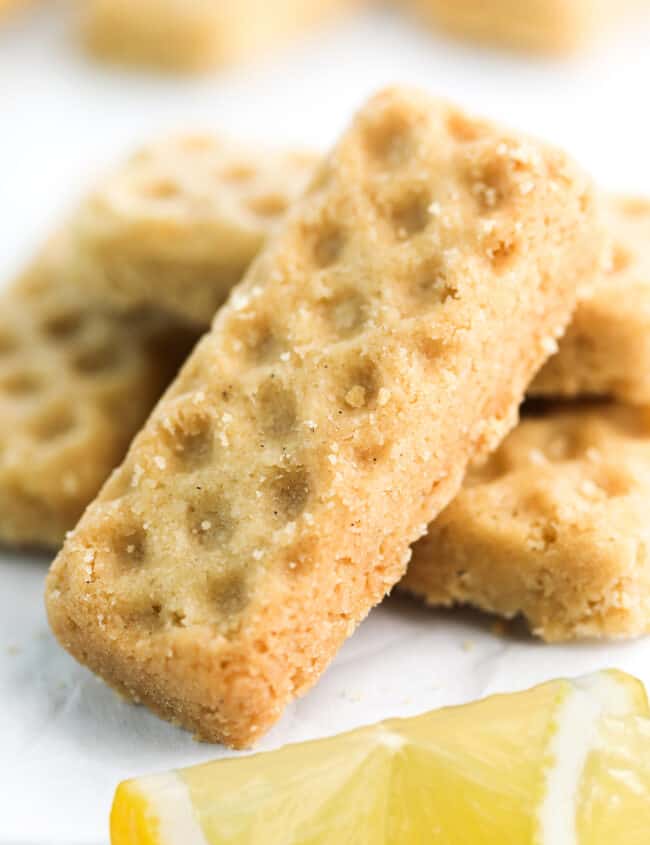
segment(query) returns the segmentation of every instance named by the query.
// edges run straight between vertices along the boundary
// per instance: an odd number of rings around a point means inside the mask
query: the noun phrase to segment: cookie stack
[[[521,613],[547,641],[592,636],[636,636],[648,628],[649,539],[645,509],[650,473],[648,258],[649,202],[598,195],[589,178],[560,151],[409,89],[389,89],[369,100],[328,156],[254,149],[208,137],[175,138],[139,151],[91,193],[5,297],[0,336],[0,411],[4,423],[0,486],[0,537],[6,542],[56,547],[68,535],[47,581],[50,624],[65,648],[114,687],[202,737],[237,747],[250,745],[277,720],[289,701],[309,690],[358,623],[396,585],[436,605],[468,603],[510,618]]]
[[[305,154],[251,150],[209,138],[174,139],[140,152],[95,190],[6,298],[19,316],[3,325],[2,376],[15,386],[2,392],[3,418],[17,420],[5,433],[4,455],[21,454],[36,441],[40,473],[18,456],[0,475],[0,497],[10,503],[0,524],[4,539],[53,545],[94,495],[192,342],[213,321],[114,472],[66,540],[47,581],[50,624],[65,647],[117,689],[209,740],[248,746],[277,720],[286,704],[312,686],[358,623],[397,583],[433,603],[471,602],[509,616],[523,612],[543,637],[637,633],[644,628],[642,495],[645,418],[642,410],[608,404],[536,405],[506,440],[524,396],[596,393],[641,400],[645,383],[628,366],[644,345],[629,327],[640,323],[641,243],[646,207],[638,202],[600,199],[587,176],[560,151],[408,89],[389,89],[366,103],[332,151],[319,164]],[[10,330],[28,324],[30,342]]]

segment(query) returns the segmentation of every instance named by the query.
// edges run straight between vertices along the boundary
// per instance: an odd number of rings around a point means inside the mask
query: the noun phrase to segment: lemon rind
[[[587,759],[597,742],[599,724],[603,717],[627,715],[638,702],[638,691],[629,677],[615,672],[599,672],[569,681],[570,686],[556,717],[556,728],[549,751],[553,762],[545,774],[546,785],[545,794],[538,811],[539,845],[576,845],[578,838],[576,819],[580,786]]]
[[[173,771],[139,778],[135,781],[128,781],[120,785],[116,794],[111,814],[111,842],[115,845],[179,845],[210,845],[205,837],[192,805],[189,789],[177,773]]]

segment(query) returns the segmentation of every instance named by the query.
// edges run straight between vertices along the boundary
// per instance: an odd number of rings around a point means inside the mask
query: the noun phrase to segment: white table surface
[[[7,282],[96,173],[135,144],[164,132],[191,129],[223,130],[238,136],[326,148],[365,97],[377,88],[396,81],[413,83],[566,145],[608,188],[650,192],[649,26],[638,25],[582,58],[561,62],[536,61],[477,50],[435,38],[390,12],[367,13],[329,28],[253,65],[199,79],[178,79],[110,70],[88,62],[76,49],[67,26],[52,0],[50,7],[25,16],[0,31],[0,281]],[[98,845],[107,843],[107,815],[116,782],[129,776],[193,763],[224,755],[222,748],[196,744],[188,735],[123,702],[58,648],[48,630],[41,601],[47,558],[0,553],[0,845]],[[614,666],[631,671],[650,683],[650,641],[613,645],[545,646],[519,630],[505,638],[491,632],[492,619],[470,613],[431,612],[406,599],[394,597],[374,612],[347,644],[315,690],[292,706],[261,747],[328,734],[384,717],[405,715],[493,692],[521,688],[550,677]]]

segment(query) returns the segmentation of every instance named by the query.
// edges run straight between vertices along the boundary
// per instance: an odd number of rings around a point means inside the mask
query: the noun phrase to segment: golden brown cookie
[[[650,521],[647,514],[650,497],[650,409],[612,404],[569,404],[549,407],[542,416],[525,418],[484,465],[471,470],[460,493],[430,527],[427,536],[415,544],[413,558],[401,586],[433,605],[467,604],[511,618],[521,613],[535,634],[550,642],[589,637],[634,637],[650,631]]]
[[[69,285],[61,271],[61,241],[53,242],[27,272],[2,296],[0,314],[0,543],[57,547],[116,465],[121,461],[130,442],[191,347],[189,334],[159,316],[146,313],[116,314],[90,300],[76,285]]]
[[[609,197],[606,202],[606,220],[608,235],[612,241],[612,250],[606,271],[599,275],[590,298],[580,303],[569,328],[559,344],[559,351],[546,364],[529,389],[529,395],[551,397],[608,396],[636,404],[650,404],[650,201],[639,197]]]
[[[468,461],[495,447],[514,422],[526,385],[567,323],[582,285],[595,274],[602,252],[591,183],[561,152],[411,90],[395,88],[371,98],[319,170],[305,197],[292,208],[281,230],[258,257],[132,445],[127,458],[86,513],[52,567],[47,588],[49,618],[59,640],[76,657],[124,693],[207,739],[239,747],[251,744],[278,719],[287,703],[314,684],[347,636],[404,573],[412,543],[459,489]]]
[[[421,19],[432,26],[446,30],[455,36],[516,49],[550,54],[571,52],[582,47],[616,24],[639,4],[639,0],[549,0],[400,0],[417,13]]]
[[[302,193],[318,161],[313,154],[256,148],[206,135],[187,136],[163,140],[139,150],[87,195],[67,225],[73,247],[68,253],[67,276],[111,302],[129,307],[147,305],[166,310],[206,328],[214,314],[283,217],[292,201]]]
[[[361,0],[238,0],[84,0],[81,23],[82,37],[89,51],[100,58],[122,63],[147,66],[175,72],[196,72],[242,60],[250,60],[320,22],[362,2]]]

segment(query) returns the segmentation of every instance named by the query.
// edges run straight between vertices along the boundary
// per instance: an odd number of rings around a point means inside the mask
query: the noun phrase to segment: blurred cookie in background
[[[34,4],[35,0],[0,0],[0,23],[11,16],[23,7]]]
[[[644,0],[534,0],[399,0],[410,7],[421,19],[432,26],[447,31],[456,36],[512,49],[551,54],[564,54],[574,52],[603,36],[631,13],[647,4]]]
[[[67,226],[72,248],[67,251],[66,277],[81,289],[96,291],[100,299],[124,308],[144,306],[166,311],[179,319],[207,329],[214,314],[268,238],[274,233],[292,202],[303,193],[316,167],[318,155],[297,150],[281,150],[211,135],[186,133],[150,143],[113,168],[83,199]]]
[[[273,0],[164,0],[84,0],[81,13],[81,27],[83,40],[88,50],[97,57],[114,62],[148,66],[172,72],[196,72],[254,57],[258,54],[345,9],[360,5],[363,0]]]

